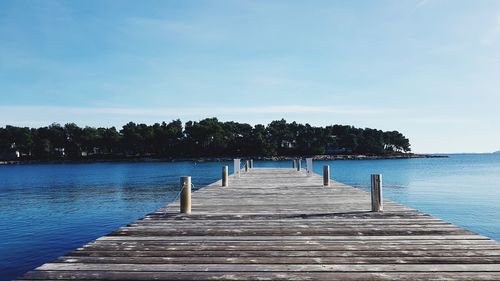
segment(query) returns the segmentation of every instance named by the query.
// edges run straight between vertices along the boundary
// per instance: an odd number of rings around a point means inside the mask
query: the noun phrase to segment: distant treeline
[[[289,123],[284,120],[274,121],[267,125],[255,125],[233,122],[222,122],[215,118],[208,118],[198,122],[190,121],[183,124],[179,119],[168,123],[164,122],[152,125],[129,123],[118,130],[114,127],[108,128],[80,127],[72,123],[62,126],[55,123],[47,127],[35,128],[8,126],[0,129],[0,153],[4,159],[11,157],[37,160],[56,159],[145,157],[174,158],[195,157],[244,156],[280,156],[338,154],[356,154],[375,155],[396,154],[410,151],[409,139],[397,131],[384,131],[366,128],[364,129],[341,125],[335,125],[324,127],[315,127],[308,124]]]

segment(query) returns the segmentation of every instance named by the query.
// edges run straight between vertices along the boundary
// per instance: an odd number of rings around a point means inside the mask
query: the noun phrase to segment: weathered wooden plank
[[[98,264],[76,263],[48,263],[39,267],[38,270],[50,270],[55,271],[59,270],[70,271],[101,271],[112,270],[116,271],[159,272],[163,271],[174,272],[206,272],[210,271],[229,272],[239,271],[244,272],[279,271],[277,272],[293,271],[298,272],[302,271],[307,272],[402,272],[406,271],[413,272],[498,272],[500,275],[500,264],[395,264],[323,264],[319,265],[309,264],[289,264],[285,265],[281,264],[223,264],[184,264],[180,265],[176,264],[108,264],[104,263]]]
[[[244,228],[236,228],[229,229],[216,227],[203,229],[197,228],[189,228],[191,227],[169,229],[159,228],[131,228],[118,230],[110,234],[117,236],[129,235],[142,236],[167,236],[177,234],[196,236],[207,235],[217,235],[221,236],[234,235],[246,236],[253,235],[263,236],[261,235],[278,235],[285,234],[289,236],[298,235],[306,235],[311,236],[315,235],[328,236],[350,235],[354,233],[360,235],[421,235],[430,234],[434,235],[441,234],[453,235],[468,234],[471,232],[456,228],[447,228],[425,227],[421,227],[405,228],[401,227],[390,229],[375,227],[340,227],[336,228],[324,227],[296,227],[290,230],[284,230],[277,228],[272,229],[252,227]]]
[[[449,245],[413,245],[415,244],[407,245],[395,244],[389,245],[384,244],[372,245],[330,245],[320,244],[298,245],[287,245],[279,243],[265,245],[265,250],[270,251],[347,251],[345,250],[353,251],[370,250],[374,251],[403,250],[476,250],[500,250],[500,246],[496,245],[459,245],[455,244]],[[262,250],[263,245],[227,245],[229,244],[215,245],[200,244],[190,245],[179,245],[137,244],[133,245],[127,244],[90,244],[82,248],[87,251],[128,251],[138,249],[145,251],[232,251],[257,251]]]
[[[214,241],[210,240],[200,241],[171,241],[167,240],[139,241],[129,241],[99,240],[87,244],[84,248],[95,246],[141,246],[145,247],[152,246],[160,246],[164,247],[181,246],[188,247],[211,246],[240,247],[255,247],[272,246],[295,247],[355,247],[359,246],[364,247],[417,247],[421,248],[430,247],[453,247],[458,248],[483,247],[493,249],[499,249],[500,245],[494,241],[488,240],[455,240],[451,241],[433,240],[422,240],[404,241],[400,240],[388,241],[381,243],[377,241],[314,241],[229,241]]]
[[[196,236],[193,235],[189,236],[104,236],[96,240],[98,241],[125,241],[129,240],[142,241],[193,241],[203,241],[207,240],[218,241],[297,241],[388,241],[435,240],[443,240],[447,241],[454,240],[486,240],[491,241],[487,238],[479,235],[402,235],[380,236],[304,236],[287,236],[283,235],[271,236]]]
[[[56,262],[71,263],[95,263],[118,264],[215,264],[222,264],[226,263],[231,264],[396,264],[400,263],[405,264],[411,264],[415,263],[424,264],[480,264],[500,263],[500,256],[460,257],[461,256],[441,257],[434,257],[430,256],[420,257],[412,257],[408,256],[398,257],[330,257],[326,256],[312,257],[267,257],[263,256],[247,257],[243,256],[229,257],[221,257],[189,256],[175,257],[168,256],[164,257],[100,257],[78,256],[67,256],[57,259]]]
[[[87,251],[83,250],[71,252],[71,255],[78,256],[95,256],[93,257],[105,256],[110,257],[121,256],[125,257],[130,256],[141,257],[145,256],[154,257],[168,256],[172,257],[179,256],[186,256],[197,257],[204,256],[208,257],[212,256],[239,257],[330,257],[415,257],[422,256],[445,257],[451,257],[455,256],[464,257],[495,257],[500,256],[500,251],[496,250],[482,250],[457,250],[453,251],[437,250],[397,250],[383,251],[371,250],[319,251],[310,250],[302,251],[249,251],[202,251],[198,250],[188,251],[150,251],[140,250],[118,251],[114,250],[106,251]]]
[[[237,271],[233,272],[134,272],[104,271],[84,271],[80,272],[70,271],[32,271],[25,276],[24,281],[33,280],[143,280],[160,280],[164,281],[171,280],[194,280],[198,281],[221,280],[241,280],[245,281],[258,280],[297,280],[340,281],[413,281],[417,280],[454,281],[498,281],[498,275],[489,273],[479,272],[410,272],[406,273],[402,272],[336,272],[335,274],[322,272],[292,272],[288,271],[280,272],[241,272]]]

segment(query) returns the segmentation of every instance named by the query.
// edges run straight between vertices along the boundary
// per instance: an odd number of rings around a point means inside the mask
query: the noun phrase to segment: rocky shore
[[[0,161],[0,165],[17,164],[46,164],[69,163],[77,163],[120,162],[180,162],[184,161],[199,162],[216,162],[231,161],[235,158],[229,157],[209,157],[187,158],[163,158],[141,157],[128,157],[124,158],[98,159],[95,158],[79,159],[35,160],[22,160]],[[423,158],[446,158],[449,156],[442,155],[420,154],[398,154],[396,155],[318,155],[312,156],[313,160],[321,161],[344,160],[383,160],[400,159]],[[275,156],[271,157],[240,157],[243,159],[250,159],[266,161],[280,161],[291,160],[299,158],[306,158],[306,156]]]
[[[311,157],[315,160],[320,161],[347,160],[383,160],[400,159],[423,158],[448,158],[448,156],[444,155],[418,154],[400,154],[398,155],[326,155],[304,156],[284,156],[262,157],[243,157],[246,159],[250,159],[268,161],[277,161],[294,160],[292,159]],[[234,159],[232,158],[222,157],[220,158],[207,158],[185,159],[178,159],[172,161],[195,161],[200,162],[223,161],[229,161]]]

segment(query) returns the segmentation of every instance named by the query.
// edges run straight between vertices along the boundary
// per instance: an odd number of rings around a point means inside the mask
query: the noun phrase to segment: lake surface
[[[222,165],[229,165],[232,173],[232,162],[221,162],[199,163],[188,162],[166,163],[149,162],[143,163],[48,164],[34,165],[0,165],[0,280],[10,280],[36,267],[135,220],[165,205],[177,196],[179,176],[191,174],[196,189],[219,179]],[[338,161],[314,161],[314,171],[321,174],[323,165],[330,165],[332,176],[335,180],[364,189],[369,190],[370,173],[383,173],[384,196],[491,238],[500,241],[500,154],[478,154],[474,155],[451,155],[447,158],[388,160]],[[291,161],[271,162],[255,161],[254,167],[291,167]]]

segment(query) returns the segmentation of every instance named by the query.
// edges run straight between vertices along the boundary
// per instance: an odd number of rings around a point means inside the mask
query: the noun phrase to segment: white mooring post
[[[181,213],[190,214],[191,212],[191,177],[189,176],[184,176],[180,178],[181,193],[180,200],[180,211]]]
[[[311,177],[313,174],[313,158],[306,158],[306,173],[308,177]]]
[[[329,165],[325,165],[324,167],[323,165],[323,186],[327,187],[330,186],[330,167]]]
[[[254,168],[253,163],[253,159],[251,159],[250,162],[250,169],[253,169]]]
[[[250,168],[249,160],[246,160],[245,165],[245,172],[248,172]]]
[[[383,207],[382,184],[382,175],[378,174],[372,174],[371,177],[371,195],[372,211],[375,212],[381,212],[383,211]]]
[[[301,171],[301,159],[299,159],[301,158],[297,159],[297,171]]]
[[[293,159],[292,162],[292,168],[295,169],[296,169],[296,159]]]
[[[240,159],[234,159],[234,173],[236,177],[240,177],[241,168]]]
[[[228,166],[223,166],[222,173],[222,185],[223,187],[227,187],[228,185]]]

